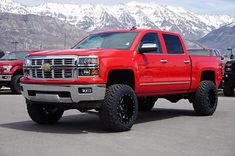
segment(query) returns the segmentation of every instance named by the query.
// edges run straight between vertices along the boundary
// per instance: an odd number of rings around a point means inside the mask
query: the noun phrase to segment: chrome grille
[[[64,57],[53,56],[49,57],[32,57],[31,60],[31,66],[29,66],[25,67],[25,70],[29,70],[28,71],[30,78],[35,79],[72,79],[76,77],[76,65],[75,67],[76,61],[76,57],[69,56],[71,57],[66,56]],[[50,67],[50,70],[44,70],[43,71],[42,66],[47,65]]]

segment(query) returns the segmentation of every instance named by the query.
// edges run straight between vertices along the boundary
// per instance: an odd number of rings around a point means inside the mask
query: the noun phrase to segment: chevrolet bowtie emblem
[[[45,71],[50,71],[51,69],[51,68],[50,64],[45,64],[41,66],[41,69]]]

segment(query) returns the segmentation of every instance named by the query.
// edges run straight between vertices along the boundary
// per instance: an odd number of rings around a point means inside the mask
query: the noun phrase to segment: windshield
[[[24,57],[30,52],[8,52],[10,53],[5,53],[5,54],[0,60],[24,60]]]
[[[109,33],[104,33],[94,34],[88,37],[84,40],[77,44],[74,48],[75,49],[93,49],[108,48],[122,50],[129,50],[133,43],[138,33],[136,32],[111,32]]]
[[[212,56],[211,50],[188,50],[189,55],[194,56]]]

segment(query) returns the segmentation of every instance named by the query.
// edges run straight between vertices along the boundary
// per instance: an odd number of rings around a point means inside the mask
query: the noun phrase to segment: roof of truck
[[[172,34],[180,35],[177,33],[167,31],[152,29],[119,29],[117,30],[109,30],[103,31],[92,33],[93,34],[105,33],[116,32],[139,32],[152,31],[165,33]]]

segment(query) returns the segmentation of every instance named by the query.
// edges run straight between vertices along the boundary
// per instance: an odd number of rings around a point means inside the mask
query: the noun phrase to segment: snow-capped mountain
[[[221,27],[218,29],[214,30],[205,36],[201,39],[198,41],[201,43],[207,46],[207,47],[211,47],[216,48],[222,50],[223,53],[226,53],[228,47],[230,47],[235,48],[235,23],[232,23]]]
[[[62,20],[79,28],[85,31],[89,32],[107,29],[116,29],[129,28],[133,26],[140,28],[150,28],[159,29],[181,33],[184,37],[192,39],[197,39],[205,35],[213,30],[230,23],[235,22],[235,18],[227,15],[213,15],[199,14],[183,8],[179,7],[174,7],[170,6],[160,5],[156,3],[148,3],[130,2],[126,4],[120,4],[109,6],[110,5],[76,4],[68,4],[50,3],[46,3],[36,6],[25,6],[21,4],[17,3],[12,0],[0,0],[0,12],[14,13],[19,14],[31,14],[47,16],[53,17]]]

